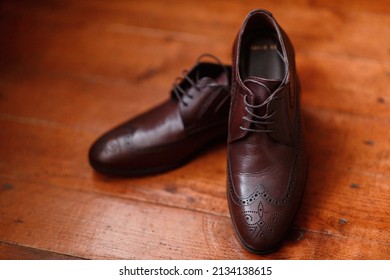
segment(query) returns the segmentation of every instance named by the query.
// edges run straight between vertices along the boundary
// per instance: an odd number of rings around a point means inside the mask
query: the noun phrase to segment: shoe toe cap
[[[252,210],[247,207],[238,207],[240,208],[236,213],[232,213],[232,216],[236,231],[241,242],[250,251],[256,253],[268,253],[278,248],[279,245],[283,239],[288,229],[288,225],[280,221],[281,216],[278,212],[259,210],[258,209],[262,207],[256,207],[257,209]]]
[[[90,164],[97,171],[105,173],[111,173],[132,167],[133,163],[137,163],[136,153],[137,147],[132,140],[134,132],[128,128],[128,125],[122,125],[106,133],[97,139],[90,148],[88,156]]]
[[[117,164],[119,152],[119,144],[117,140],[113,139],[106,139],[104,136],[95,142],[91,147],[89,151],[89,161],[92,167],[96,169],[99,169],[112,166]]]

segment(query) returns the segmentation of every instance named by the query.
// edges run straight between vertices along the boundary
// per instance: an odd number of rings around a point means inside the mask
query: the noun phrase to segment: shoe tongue
[[[258,77],[249,77],[245,80],[244,81],[244,85],[249,88],[250,91],[252,92],[255,104],[260,104],[264,102],[280,85],[283,82],[280,80],[274,80],[266,79]]]

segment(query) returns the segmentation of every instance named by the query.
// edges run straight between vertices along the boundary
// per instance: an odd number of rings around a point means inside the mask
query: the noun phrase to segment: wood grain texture
[[[0,259],[3,260],[54,260],[52,259],[59,260],[80,260],[80,258],[65,255],[56,253],[53,253],[48,251],[25,247],[18,244],[12,244],[0,243]]]
[[[192,66],[198,55],[205,52],[213,53],[229,64],[232,43],[246,14],[259,4],[254,1],[124,1],[5,1],[0,4],[0,259],[317,259],[390,259],[390,93],[388,88],[390,76],[390,8],[385,1],[338,1],[336,5],[327,1],[263,1],[263,7],[271,10],[294,43],[302,86],[302,103],[310,161],[308,185],[292,231],[278,252],[263,256],[253,255],[242,248],[233,230],[226,201],[226,148],[224,142],[211,146],[185,166],[167,173],[148,177],[125,179],[106,177],[93,172],[87,162],[87,153],[91,144],[101,133],[155,105],[167,98],[172,83],[182,70]]]

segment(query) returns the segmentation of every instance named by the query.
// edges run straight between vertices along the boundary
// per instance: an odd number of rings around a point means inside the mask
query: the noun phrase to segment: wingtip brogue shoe
[[[90,149],[89,154],[89,162],[96,171],[115,176],[141,176],[164,172],[180,166],[185,163],[195,154],[211,142],[221,138],[226,140],[230,98],[230,85],[231,67],[223,65],[217,58],[217,63],[206,61],[201,56],[194,67],[189,71],[184,71],[182,78],[175,82],[168,100],[112,129],[97,139]]]
[[[229,121],[227,156],[227,195],[231,217],[238,236],[245,248],[252,252],[262,254],[271,252],[279,247],[288,231],[299,206],[306,182],[307,164],[300,107],[300,89],[295,64],[294,49],[288,37],[278,24],[270,12],[263,10],[255,10],[248,14],[238,34],[233,48],[232,83],[232,92]]]

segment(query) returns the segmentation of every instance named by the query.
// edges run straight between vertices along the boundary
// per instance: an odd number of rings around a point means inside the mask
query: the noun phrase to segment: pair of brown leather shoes
[[[295,64],[294,51],[291,42],[270,13],[263,10],[255,10],[248,14],[234,43],[232,68],[221,63],[199,62],[173,88],[169,100],[147,112],[113,129],[98,139],[91,148],[89,155],[91,165],[98,171],[113,175],[144,175],[168,170],[182,165],[203,147],[216,139],[227,136],[227,196],[232,220],[240,241],[249,251],[257,253],[267,253],[276,249],[285,236],[293,220],[303,193],[307,174],[307,164],[300,110],[300,90]]]

